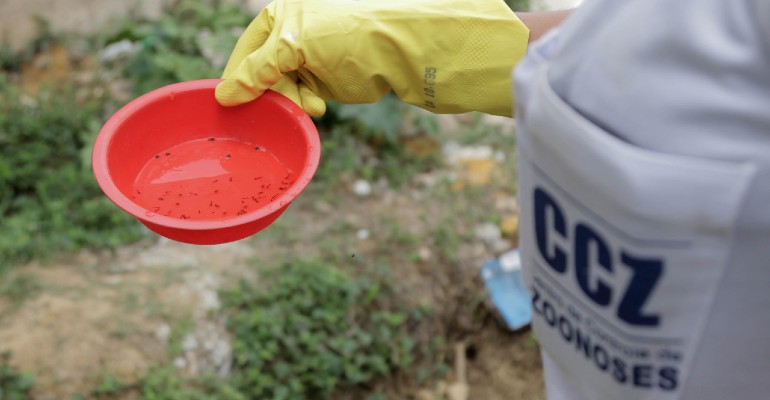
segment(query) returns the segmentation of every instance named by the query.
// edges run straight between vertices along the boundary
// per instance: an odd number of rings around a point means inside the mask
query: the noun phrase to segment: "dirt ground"
[[[312,254],[319,251],[312,243],[339,222],[333,217],[324,217],[321,212],[330,205],[319,205],[312,198],[303,198],[293,204],[271,234],[267,231],[249,239],[227,245],[208,247],[186,245],[152,237],[140,243],[109,253],[82,252],[47,264],[22,266],[14,272],[34,282],[31,298],[17,307],[6,300],[0,303],[0,349],[13,351],[15,366],[36,375],[35,399],[65,399],[76,393],[86,395],[109,375],[128,383],[134,382],[153,365],[171,362],[188,376],[211,370],[226,375],[230,359],[229,341],[220,311],[218,291],[241,278],[254,278],[254,264],[267,263],[286,252]],[[467,347],[467,379],[471,388],[471,399],[543,399],[543,383],[537,345],[529,332],[510,333],[490,314],[482,321],[469,321],[465,327],[462,314],[469,314],[450,299],[452,287],[462,286],[461,282],[446,283],[450,289],[443,289],[442,279],[449,279],[445,273],[436,274],[429,259],[421,267],[410,270],[394,265],[394,273],[409,290],[413,301],[428,300],[436,305],[438,313],[458,317],[457,326],[435,334],[447,334],[451,344],[462,341]],[[365,261],[368,252],[376,251],[377,231],[386,229],[371,210],[387,213],[405,209],[420,210],[414,203],[414,193],[403,193],[359,199],[352,197],[331,207],[347,210],[345,220],[352,224],[351,237],[363,226],[374,232],[368,240],[352,240],[339,251],[350,252]],[[447,380],[428,387],[416,387],[408,380],[386,390],[397,398],[436,399],[433,395],[457,378],[451,373]],[[476,274],[476,268],[488,253],[484,247],[468,243],[457,257],[469,270],[463,280]],[[192,326],[181,340],[184,355],[174,360],[168,360],[168,347],[180,325],[191,322]],[[277,242],[285,237],[280,231],[301,225],[299,221],[315,221],[304,226],[288,249]],[[409,213],[400,213],[400,218],[411,219]]]

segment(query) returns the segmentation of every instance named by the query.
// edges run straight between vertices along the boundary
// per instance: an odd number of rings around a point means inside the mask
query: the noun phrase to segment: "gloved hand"
[[[251,101],[270,88],[288,96],[311,115],[318,116],[325,112],[325,100],[334,99],[342,103],[372,103],[392,89],[403,101],[437,113],[458,113],[474,111],[512,116],[511,73],[514,64],[525,55],[529,31],[502,0],[275,0],[262,11],[241,36],[225,69],[223,80],[216,89],[216,98],[222,105],[235,105]]]

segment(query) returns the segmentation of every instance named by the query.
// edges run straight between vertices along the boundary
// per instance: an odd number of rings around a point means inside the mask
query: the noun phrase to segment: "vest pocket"
[[[517,116],[520,158],[521,250],[526,280],[534,295],[534,328],[542,345],[586,399],[677,399],[690,365],[730,252],[734,221],[756,168],[750,164],[718,161],[651,151],[626,142],[581,115],[555,93],[547,82],[547,59],[541,55],[527,65],[526,103]]]

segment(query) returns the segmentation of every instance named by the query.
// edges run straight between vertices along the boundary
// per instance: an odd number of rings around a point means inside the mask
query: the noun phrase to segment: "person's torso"
[[[761,399],[770,391],[770,189],[770,29],[760,21],[770,21],[770,1],[733,1],[669,2],[661,0],[589,1],[556,33],[534,45],[516,72],[517,122],[520,147],[520,201],[522,205],[522,255],[534,301],[534,330],[568,386],[588,400],[621,399]]]

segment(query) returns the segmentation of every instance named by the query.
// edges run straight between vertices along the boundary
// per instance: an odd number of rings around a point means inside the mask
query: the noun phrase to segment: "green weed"
[[[112,372],[110,371],[106,371],[100,374],[99,381],[91,394],[97,399],[107,399],[119,394],[128,389],[130,385],[121,379]]]
[[[233,334],[233,348],[235,372],[233,379],[242,392],[250,398],[298,399],[329,396],[336,388],[351,387],[365,383],[411,365],[415,341],[407,332],[408,313],[389,301],[394,297],[386,295],[390,288],[385,282],[373,279],[355,279],[340,270],[319,262],[298,262],[269,270],[263,274],[264,284],[258,286],[245,282],[225,295],[232,310],[229,320],[229,327]]]
[[[30,392],[34,385],[34,378],[28,374],[18,372],[14,367],[10,365],[11,356],[11,352],[3,352],[0,356],[0,399],[5,400],[24,400],[29,398]]]

